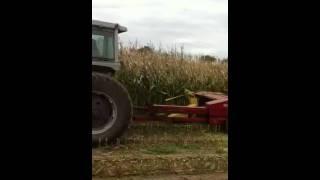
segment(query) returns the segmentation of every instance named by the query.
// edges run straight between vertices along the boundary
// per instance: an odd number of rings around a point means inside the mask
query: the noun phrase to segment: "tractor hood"
[[[105,22],[97,20],[92,20],[92,26],[94,26],[102,28],[117,29],[118,29],[118,33],[126,32],[127,30],[127,28],[123,26],[118,25],[120,24]]]

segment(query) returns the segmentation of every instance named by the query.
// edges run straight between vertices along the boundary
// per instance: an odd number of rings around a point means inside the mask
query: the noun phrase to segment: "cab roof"
[[[102,28],[117,29],[118,29],[118,33],[126,32],[127,30],[127,28],[116,23],[105,22],[97,20],[92,20],[92,26],[94,26]]]

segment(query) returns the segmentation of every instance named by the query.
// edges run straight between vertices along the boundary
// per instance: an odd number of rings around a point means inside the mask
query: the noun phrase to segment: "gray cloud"
[[[92,11],[93,9],[93,18],[96,19],[119,23],[127,27],[129,31],[121,35],[121,40],[125,43],[132,42],[136,40],[141,44],[145,44],[152,41],[156,46],[161,43],[165,47],[170,47],[183,45],[186,52],[197,54],[209,54],[221,57],[227,57],[228,51],[228,25],[227,0],[200,0],[196,1],[180,0],[165,1],[155,0],[137,0],[133,1],[125,0],[120,1],[112,0],[107,1],[101,0],[93,0]]]

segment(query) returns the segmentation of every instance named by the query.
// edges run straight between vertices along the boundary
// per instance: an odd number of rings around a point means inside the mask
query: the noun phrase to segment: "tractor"
[[[127,28],[119,25],[120,24],[92,20],[92,142],[108,142],[117,138],[123,134],[129,126],[132,116],[133,109],[131,99],[125,87],[114,78],[115,72],[119,70],[121,66],[118,57],[118,36],[119,34],[127,31]]]

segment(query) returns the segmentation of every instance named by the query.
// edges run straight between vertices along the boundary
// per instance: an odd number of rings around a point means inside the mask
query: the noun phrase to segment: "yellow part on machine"
[[[194,96],[190,96],[192,95],[188,96],[189,103],[190,104],[186,106],[190,107],[196,107],[198,104],[198,99]],[[188,116],[188,114],[176,113],[172,113],[174,114],[169,114],[168,117],[176,117],[180,118],[179,117],[183,118],[187,118]]]
[[[198,103],[198,99],[194,96],[189,96],[189,106],[194,107],[195,105],[196,107]]]

